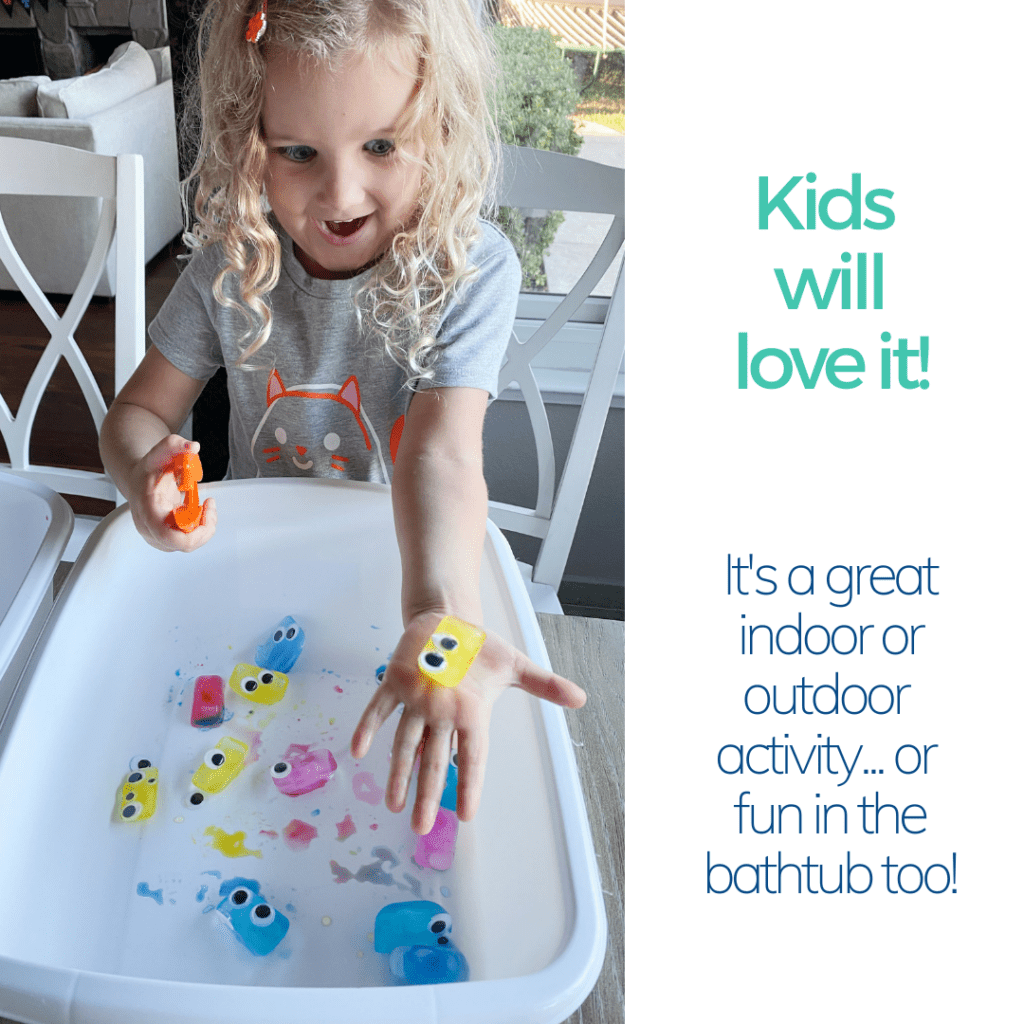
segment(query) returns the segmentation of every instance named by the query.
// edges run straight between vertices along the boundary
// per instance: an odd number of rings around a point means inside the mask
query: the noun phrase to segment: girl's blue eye
[[[388,155],[395,150],[395,145],[393,141],[384,139],[375,139],[365,144],[364,149],[376,156],[383,157]]]
[[[288,160],[299,163],[309,162],[317,153],[312,147],[301,145],[281,147],[276,151]]]

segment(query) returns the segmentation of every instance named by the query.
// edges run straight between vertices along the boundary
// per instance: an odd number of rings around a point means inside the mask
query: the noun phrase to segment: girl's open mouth
[[[340,221],[336,222],[324,221],[324,225],[331,234],[342,237],[347,237],[357,232],[367,220],[368,215],[348,221]]]

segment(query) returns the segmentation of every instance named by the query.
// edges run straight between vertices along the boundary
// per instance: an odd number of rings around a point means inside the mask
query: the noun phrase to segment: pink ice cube
[[[332,753],[326,748],[310,749],[310,745],[291,744],[283,757],[271,767],[271,776],[277,788],[288,796],[298,796],[322,787],[328,782],[337,769],[337,763]]]

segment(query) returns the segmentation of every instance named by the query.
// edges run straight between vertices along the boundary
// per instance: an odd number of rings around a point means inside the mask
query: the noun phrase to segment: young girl
[[[445,614],[480,624],[479,572],[488,506],[482,467],[482,424],[511,328],[521,276],[508,239],[479,218],[494,172],[495,137],[484,97],[493,72],[485,41],[465,0],[208,0],[198,36],[202,137],[190,181],[196,191],[191,260],[149,330],[153,346],[113,404],[101,430],[101,455],[145,539],[158,549],[190,551],[212,539],[217,519],[213,498],[206,501],[204,525],[181,534],[166,522],[180,496],[167,466],[188,443],[176,433],[216,368],[226,366],[231,404],[228,477],[312,475],[390,482],[402,568],[401,604],[405,631],[352,737],[352,756],[364,757],[380,725],[404,704],[393,747],[385,801],[392,812],[403,810],[416,758],[421,758],[412,827],[424,835],[434,824],[454,742],[459,758],[458,817],[469,821],[480,803],[491,706],[504,688],[514,686],[564,706],[581,707],[586,695],[575,684],[541,669],[492,633],[458,688],[421,683],[416,658]]]

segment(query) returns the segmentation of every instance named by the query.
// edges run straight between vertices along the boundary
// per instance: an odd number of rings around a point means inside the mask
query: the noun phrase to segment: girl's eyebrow
[[[271,130],[268,126],[265,120],[261,118],[260,127],[264,139],[285,140],[291,141],[291,137],[287,129],[281,131]]]
[[[298,142],[297,137],[293,136],[286,130],[280,133],[276,133],[268,130],[265,124],[261,122],[262,136],[265,142],[273,148],[289,145],[307,145],[307,143]],[[396,127],[391,126],[367,133],[365,139],[368,141],[383,137],[394,137],[397,133]]]

